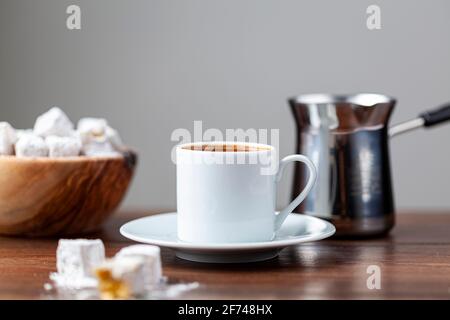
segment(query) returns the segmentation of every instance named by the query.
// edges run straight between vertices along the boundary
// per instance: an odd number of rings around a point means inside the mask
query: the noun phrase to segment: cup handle
[[[314,185],[316,181],[317,175],[317,171],[314,165],[311,160],[304,156],[296,154],[287,156],[281,160],[278,171],[275,176],[275,181],[277,184],[281,180],[284,169],[288,163],[295,161],[301,162],[305,164],[309,171],[309,176],[308,181],[305,187],[297,197],[286,207],[277,214],[275,218],[275,231],[278,231],[283,223],[287,217],[306,197],[311,190]]]

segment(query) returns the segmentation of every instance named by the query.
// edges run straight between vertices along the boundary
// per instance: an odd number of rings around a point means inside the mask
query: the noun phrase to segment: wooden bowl
[[[0,235],[29,236],[67,236],[87,233],[97,230],[101,225],[115,210],[125,195],[132,178],[137,162],[137,156],[134,152],[128,151],[123,153],[124,157],[90,157],[54,158],[19,158],[12,156],[0,156]]]

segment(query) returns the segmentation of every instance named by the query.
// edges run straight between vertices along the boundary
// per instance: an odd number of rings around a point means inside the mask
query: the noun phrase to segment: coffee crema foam
[[[181,148],[185,150],[197,151],[220,152],[247,152],[264,151],[268,151],[272,150],[268,147],[260,146],[255,146],[240,144],[210,144],[204,143],[206,144],[193,145],[185,146]]]

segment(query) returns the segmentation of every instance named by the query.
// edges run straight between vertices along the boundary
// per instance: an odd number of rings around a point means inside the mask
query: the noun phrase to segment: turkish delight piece
[[[70,137],[65,137],[51,136],[47,137],[45,141],[48,147],[49,151],[49,157],[70,157],[79,156],[82,146],[81,139],[75,135]]]
[[[0,122],[0,155],[13,155],[14,153],[14,144],[16,143],[17,137],[15,130],[9,123],[5,122]]]
[[[120,153],[116,150],[114,146],[121,143],[120,138],[115,130],[109,127],[107,121],[101,118],[81,118],[77,125],[77,132],[80,136],[82,141],[82,153],[87,156],[120,156]]]
[[[108,126],[108,124],[106,120],[102,118],[95,118],[88,117],[80,119],[77,125],[77,130],[83,138],[89,138],[89,136],[100,137],[102,137],[106,135],[106,131]]]
[[[35,134],[45,138],[46,137],[54,135],[55,136],[72,136],[74,129],[74,125],[67,116],[61,109],[57,107],[53,107],[45,113],[39,116],[36,120],[34,127],[34,132]]]
[[[126,299],[142,295],[146,289],[143,281],[145,274],[145,258],[134,256],[117,256],[106,261],[95,269],[95,274],[98,280],[98,286],[102,299]]]
[[[146,287],[151,287],[160,283],[162,279],[162,272],[160,252],[160,248],[156,246],[148,245],[134,245],[123,248],[116,255],[116,257],[140,257],[144,259],[144,267],[145,271],[143,281]]]
[[[108,140],[104,139],[93,139],[88,142],[84,143],[83,142],[82,150],[82,154],[88,156],[96,157],[100,157],[107,156],[107,157],[112,156],[117,157],[122,155],[114,149],[112,145]]]
[[[103,242],[98,239],[93,240],[83,239],[75,239],[71,240],[67,239],[61,239],[58,244],[57,251],[57,273],[67,279],[72,279],[74,283],[79,279],[94,277],[94,268],[104,262],[105,258],[105,250]]]
[[[105,133],[108,140],[112,145],[114,149],[118,151],[123,150],[125,149],[122,140],[119,135],[117,130],[109,126],[107,126]]]
[[[47,145],[44,140],[40,137],[33,134],[23,134],[20,138],[15,145],[15,153],[17,157],[48,157],[48,149]]]

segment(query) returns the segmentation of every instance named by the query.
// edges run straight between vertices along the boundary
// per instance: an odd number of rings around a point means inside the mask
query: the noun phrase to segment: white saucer
[[[174,250],[176,255],[180,258],[196,262],[217,263],[236,263],[261,261],[275,258],[283,248],[307,242],[316,241],[329,237],[335,233],[335,228],[330,222],[313,217],[300,214],[290,214],[284,223],[273,241],[261,242],[229,243],[191,243],[182,241],[177,238],[177,223],[176,212],[155,215],[134,220],[123,225],[120,229],[120,233],[125,237],[135,241],[169,248]]]

